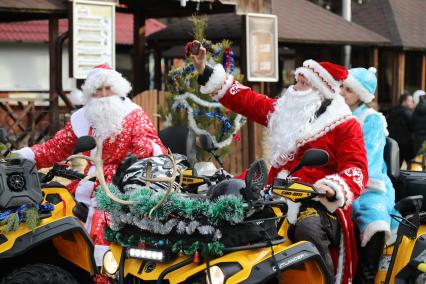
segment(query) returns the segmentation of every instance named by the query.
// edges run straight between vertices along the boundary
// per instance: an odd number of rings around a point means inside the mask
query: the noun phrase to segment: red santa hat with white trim
[[[313,87],[320,91],[326,98],[332,99],[334,96],[339,94],[341,82],[347,78],[348,74],[348,70],[343,66],[328,62],[317,62],[311,59],[304,61],[302,67],[297,68],[295,74],[297,81],[300,75],[301,75],[309,81]]]
[[[83,102],[87,103],[88,99],[93,96],[97,89],[103,85],[110,86],[112,93],[125,98],[132,89],[130,83],[118,72],[112,69],[109,65],[105,64],[101,64],[96,66],[88,73],[85,81],[82,86],[83,96]]]

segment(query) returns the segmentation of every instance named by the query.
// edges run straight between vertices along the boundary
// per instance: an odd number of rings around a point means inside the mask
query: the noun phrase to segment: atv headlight
[[[164,261],[165,257],[165,253],[163,251],[159,250],[148,249],[128,248],[127,253],[130,258],[147,259],[161,262]]]
[[[106,273],[112,275],[114,275],[117,271],[119,266],[113,255],[113,253],[109,250],[104,254],[103,261],[103,267]]]
[[[223,284],[225,281],[225,275],[219,266],[211,266],[209,269],[210,272],[211,282],[210,281],[208,274],[206,276],[206,280],[207,284],[219,284]]]

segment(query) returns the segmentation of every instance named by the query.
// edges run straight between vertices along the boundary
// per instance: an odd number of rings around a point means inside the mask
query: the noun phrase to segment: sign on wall
[[[107,64],[115,69],[115,5],[114,1],[100,1],[74,0],[72,14],[72,68],[71,77],[78,79],[85,79],[88,72],[95,66],[99,64]]]
[[[277,22],[277,18],[275,15],[259,14],[246,14],[246,35],[247,57],[247,77],[248,81],[253,81],[274,82],[278,81],[278,45]]]

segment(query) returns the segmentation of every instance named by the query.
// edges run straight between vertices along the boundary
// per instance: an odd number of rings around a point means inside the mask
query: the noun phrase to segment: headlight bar
[[[165,252],[161,250],[157,249],[146,249],[132,248],[128,248],[127,250],[127,254],[129,258],[145,259],[152,260],[162,262],[165,260]]]

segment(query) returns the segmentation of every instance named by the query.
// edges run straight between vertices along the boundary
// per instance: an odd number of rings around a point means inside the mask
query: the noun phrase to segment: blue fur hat
[[[361,100],[365,103],[369,103],[374,99],[374,95],[377,85],[376,69],[373,66],[368,69],[362,68],[353,68],[349,70],[349,74],[347,78],[343,84],[348,87],[352,89],[354,93],[358,95]]]

